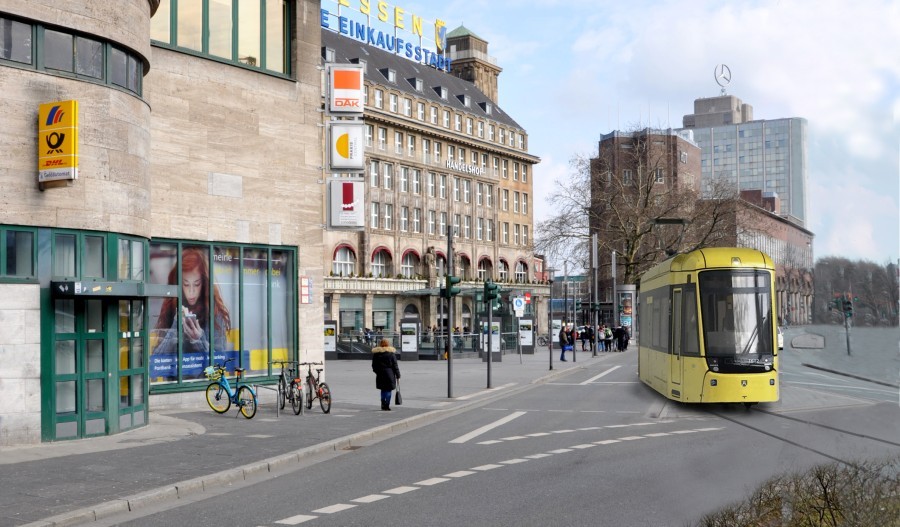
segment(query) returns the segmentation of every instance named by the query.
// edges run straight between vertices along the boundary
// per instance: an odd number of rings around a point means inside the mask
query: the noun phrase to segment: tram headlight
[[[711,379],[710,382],[710,386],[714,386],[713,387],[717,386],[717,379]]]
[[[718,372],[719,370],[718,359],[717,357],[707,357],[707,360],[709,368],[714,372]]]
[[[769,383],[772,387],[773,386],[775,385],[775,380],[774,378],[770,378]]]

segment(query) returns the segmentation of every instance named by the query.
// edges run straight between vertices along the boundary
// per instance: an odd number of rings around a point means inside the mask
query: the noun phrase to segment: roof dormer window
[[[459,95],[458,98],[462,104],[466,107],[470,107],[470,97],[467,95]]]
[[[352,63],[362,65],[364,74],[367,72],[367,61],[363,59],[358,58],[354,58],[349,61]]]
[[[392,69],[388,68],[384,68],[379,70],[382,75],[386,78],[388,82],[396,83],[396,71]]]
[[[331,48],[326,47],[324,50],[324,57],[325,61],[331,63],[335,62],[335,50]]]
[[[420,78],[415,77],[407,79],[409,83],[413,86],[416,91],[421,92],[423,91],[424,87],[424,83],[422,79]]]
[[[489,102],[481,102],[483,103],[479,103],[479,104],[487,115],[491,115],[492,113],[492,104]]]
[[[448,96],[448,92],[447,88],[439,86],[438,86],[434,88],[434,89],[441,99],[446,100],[447,100]]]

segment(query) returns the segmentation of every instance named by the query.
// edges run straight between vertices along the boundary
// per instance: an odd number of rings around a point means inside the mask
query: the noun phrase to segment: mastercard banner
[[[329,171],[336,172],[353,172],[364,171],[365,167],[364,153],[365,127],[363,121],[332,121],[327,123],[329,143]]]
[[[359,65],[329,64],[327,68],[328,74],[328,96],[329,100],[328,109],[330,113],[362,116],[364,107],[364,76],[363,67]]]

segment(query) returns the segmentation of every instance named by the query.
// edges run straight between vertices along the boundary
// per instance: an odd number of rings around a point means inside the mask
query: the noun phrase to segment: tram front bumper
[[[708,372],[704,377],[704,385],[701,397],[701,402],[708,403],[747,403],[774,402],[779,399],[779,386],[777,373],[773,370],[765,373],[740,374],[732,373],[726,374],[722,373]]]

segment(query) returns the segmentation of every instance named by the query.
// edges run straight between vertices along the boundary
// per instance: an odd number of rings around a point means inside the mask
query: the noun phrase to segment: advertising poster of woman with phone
[[[209,334],[210,314],[210,269],[206,247],[184,247],[181,256],[181,303],[179,307],[177,298],[171,297],[163,300],[156,326],[158,338],[156,347],[152,351],[152,355],[177,355],[178,347],[178,310],[180,306],[183,339],[182,356],[182,379],[203,378],[203,369],[209,364],[210,346]],[[226,350],[228,332],[231,328],[230,315],[217,286],[213,283],[214,325],[212,333],[214,337],[213,349],[217,351]],[[170,380],[178,379],[175,361],[171,361],[165,376]],[[169,274],[169,283],[174,284],[177,280],[177,266],[173,266]]]

